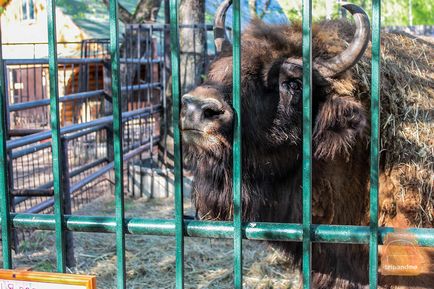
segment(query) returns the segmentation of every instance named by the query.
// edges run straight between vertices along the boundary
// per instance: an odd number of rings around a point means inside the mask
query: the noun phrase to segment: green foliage
[[[81,1],[79,0],[57,0],[56,2],[57,6],[63,9],[64,10],[66,14],[70,15],[75,19],[79,18],[83,18],[85,14],[88,10],[88,3],[98,1],[96,0]]]
[[[387,1],[382,1],[382,25],[384,26],[397,25],[401,26],[416,25],[434,25],[434,18],[432,15],[433,8],[434,5],[432,0],[389,0]],[[361,5],[361,2],[365,2],[364,8],[370,12],[372,3],[372,0],[366,0],[362,1],[358,0],[353,2]],[[412,18],[412,24],[411,21],[411,16]]]
[[[134,13],[137,5],[138,4],[138,0],[119,0],[119,4],[120,4],[127,9],[130,13]],[[103,1],[101,0],[96,0],[101,2]]]
[[[48,272],[52,272],[56,270],[54,263],[55,263],[54,260],[44,260],[40,262],[39,262],[33,266],[35,267],[31,268],[35,271]]]
[[[434,9],[434,1],[430,0],[413,0],[413,21],[414,25],[434,25],[434,17],[433,13]]]
[[[382,26],[388,26],[393,25],[406,26],[411,24],[410,15],[412,15],[412,25],[434,25],[434,18],[432,14],[434,10],[434,1],[430,0],[390,0],[386,1],[382,1]],[[316,21],[326,18],[327,12],[327,1],[329,4],[332,12],[331,15],[334,18],[338,17],[339,13],[337,1],[327,0],[313,0],[313,20]],[[302,10],[301,1],[283,0],[278,0],[284,12],[290,20],[301,20],[301,14]],[[372,0],[352,0],[351,3],[357,4],[363,7],[371,16]]]
[[[23,252],[27,252],[31,251],[42,250],[44,247],[45,242],[51,237],[52,237],[52,234],[48,232],[44,231],[37,231],[32,234],[32,238],[24,238],[19,244],[19,250],[17,251]]]

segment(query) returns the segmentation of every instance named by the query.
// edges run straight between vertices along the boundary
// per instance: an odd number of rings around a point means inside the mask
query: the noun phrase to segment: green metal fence
[[[54,230],[56,234],[57,268],[58,272],[65,272],[65,231],[116,233],[117,275],[117,288],[126,288],[125,256],[125,234],[139,234],[169,236],[176,236],[176,288],[183,288],[184,266],[184,236],[218,238],[234,238],[234,288],[242,288],[242,239],[286,241],[297,241],[303,243],[302,271],[304,288],[311,288],[311,242],[370,244],[370,268],[369,272],[370,288],[377,288],[378,246],[389,232],[394,232],[393,228],[378,228],[379,101],[380,69],[380,0],[374,0],[372,10],[373,14],[372,45],[371,161],[370,226],[341,226],[312,224],[311,211],[311,182],[312,168],[311,151],[312,129],[312,101],[311,94],[312,72],[311,30],[312,18],[312,0],[303,0],[303,112],[304,116],[303,133],[303,213],[302,224],[262,223],[241,223],[241,148],[240,61],[240,0],[233,0],[233,104],[236,114],[234,145],[234,175],[233,179],[234,193],[234,222],[195,221],[183,219],[183,205],[181,147],[180,131],[178,126],[180,103],[180,74],[178,20],[178,0],[170,0],[170,6],[173,88],[173,120],[175,148],[175,202],[176,216],[174,220],[131,218],[125,218],[124,212],[122,133],[121,104],[120,95],[118,1],[110,0],[110,45],[112,64],[112,81],[115,170],[115,194],[116,208],[115,217],[75,216],[63,214],[62,160],[59,118],[55,8],[56,4],[55,0],[48,0],[48,13],[51,119],[55,207],[54,215],[11,214],[9,200],[6,143],[4,66],[0,51],[0,147],[0,195],[2,238],[3,266],[8,269],[13,267],[11,251],[11,227],[46,230]],[[409,229],[420,246],[434,246],[434,234],[432,229]]]

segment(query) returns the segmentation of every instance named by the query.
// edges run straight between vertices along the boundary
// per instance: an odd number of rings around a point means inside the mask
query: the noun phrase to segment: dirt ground
[[[127,288],[175,288],[175,237],[141,236],[126,236],[127,284]],[[224,240],[197,238],[185,238],[185,288],[232,288],[233,274],[232,240]],[[266,243],[245,240],[243,244],[244,260],[244,288],[294,288],[298,281],[297,277],[289,268],[289,261],[283,257],[281,253],[270,247]],[[115,234],[91,233],[74,233],[75,256],[77,261],[77,266],[68,270],[74,273],[93,274],[97,275],[97,287],[103,289],[116,288]],[[30,267],[37,271],[55,271],[54,232],[38,231],[27,235],[25,241],[20,243],[19,250],[14,257],[14,267]],[[173,218],[174,213],[172,197],[167,199],[153,199],[149,201],[126,199],[126,216],[149,218]],[[104,196],[85,206],[75,214],[86,215],[114,215],[114,200],[112,196]],[[189,201],[185,201],[186,212],[189,208]]]

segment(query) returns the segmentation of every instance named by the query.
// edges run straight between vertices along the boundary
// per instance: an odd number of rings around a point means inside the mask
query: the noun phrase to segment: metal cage
[[[59,100],[58,96],[56,39],[55,0],[47,0],[48,7],[49,57],[50,87],[50,109],[54,194],[54,214],[15,214],[10,212],[10,192],[8,188],[8,163],[6,146],[5,99],[4,66],[0,64],[0,145],[0,185],[3,264],[5,268],[13,268],[11,250],[12,228],[24,228],[54,230],[56,235],[57,272],[65,272],[65,232],[70,231],[114,233],[116,237],[117,271],[117,288],[126,289],[125,251],[125,234],[140,234],[170,236],[176,236],[176,288],[183,288],[184,266],[184,237],[234,238],[234,288],[242,288],[242,238],[261,240],[281,240],[302,242],[303,246],[302,267],[304,288],[311,288],[311,242],[369,244],[369,280],[371,289],[377,289],[378,245],[383,243],[386,234],[394,231],[394,228],[378,227],[379,116],[380,98],[380,30],[381,0],[374,0],[372,8],[373,27],[372,33],[371,141],[370,196],[370,226],[354,226],[320,225],[312,224],[311,211],[311,185],[312,163],[311,157],[312,127],[312,106],[311,93],[312,71],[311,31],[312,19],[312,0],[303,0],[303,113],[304,117],[303,130],[303,216],[301,224],[273,223],[241,223],[241,150],[240,59],[241,55],[240,42],[240,0],[233,0],[233,105],[236,112],[236,118],[233,156],[234,218],[233,222],[198,221],[183,219],[183,204],[181,144],[180,131],[178,127],[180,109],[180,74],[178,20],[178,0],[170,0],[171,55],[172,71],[174,141],[175,145],[175,205],[176,215],[174,220],[169,220],[134,218],[125,218],[124,209],[123,162],[124,158],[122,132],[122,106],[121,99],[118,1],[110,0],[110,41],[113,111],[115,191],[115,199],[116,205],[115,216],[107,217],[65,215],[62,209],[64,201],[63,195],[64,187],[61,181],[64,171],[59,119]],[[434,246],[434,233],[432,229],[416,229],[410,229],[421,246]]]

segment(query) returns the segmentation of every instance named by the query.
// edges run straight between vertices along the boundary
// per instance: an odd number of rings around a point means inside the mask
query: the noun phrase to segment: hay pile
[[[127,288],[137,289],[148,288],[175,288],[175,237],[143,236],[126,236]],[[226,289],[233,288],[233,269],[232,240],[192,238],[185,238],[185,288],[211,288]],[[289,269],[289,262],[282,254],[263,243],[245,240],[243,244],[244,254],[244,288],[294,288],[298,283],[298,279],[294,272]],[[116,269],[115,238],[114,234],[104,234],[74,233],[75,251],[78,266],[71,272],[96,275],[98,288],[107,289],[116,288]],[[15,265],[19,267],[31,267],[35,270],[50,271],[55,271],[54,233],[39,231],[29,237],[26,242],[21,244],[21,252],[14,257]],[[148,218],[173,218],[173,198],[158,200],[152,199],[148,202],[137,200],[126,199],[126,208],[128,216]],[[105,196],[85,206],[76,214],[91,215],[114,215],[114,201],[112,196]],[[186,200],[185,204],[187,212],[190,201]]]
[[[382,35],[381,92],[381,139],[382,163],[385,174],[381,176],[380,203],[382,214],[381,224],[385,225],[429,227],[434,227],[434,196],[433,192],[434,184],[434,45],[424,40],[402,34],[386,34]],[[361,78],[369,86],[370,72],[370,46],[367,51],[367,56],[355,69]]]

